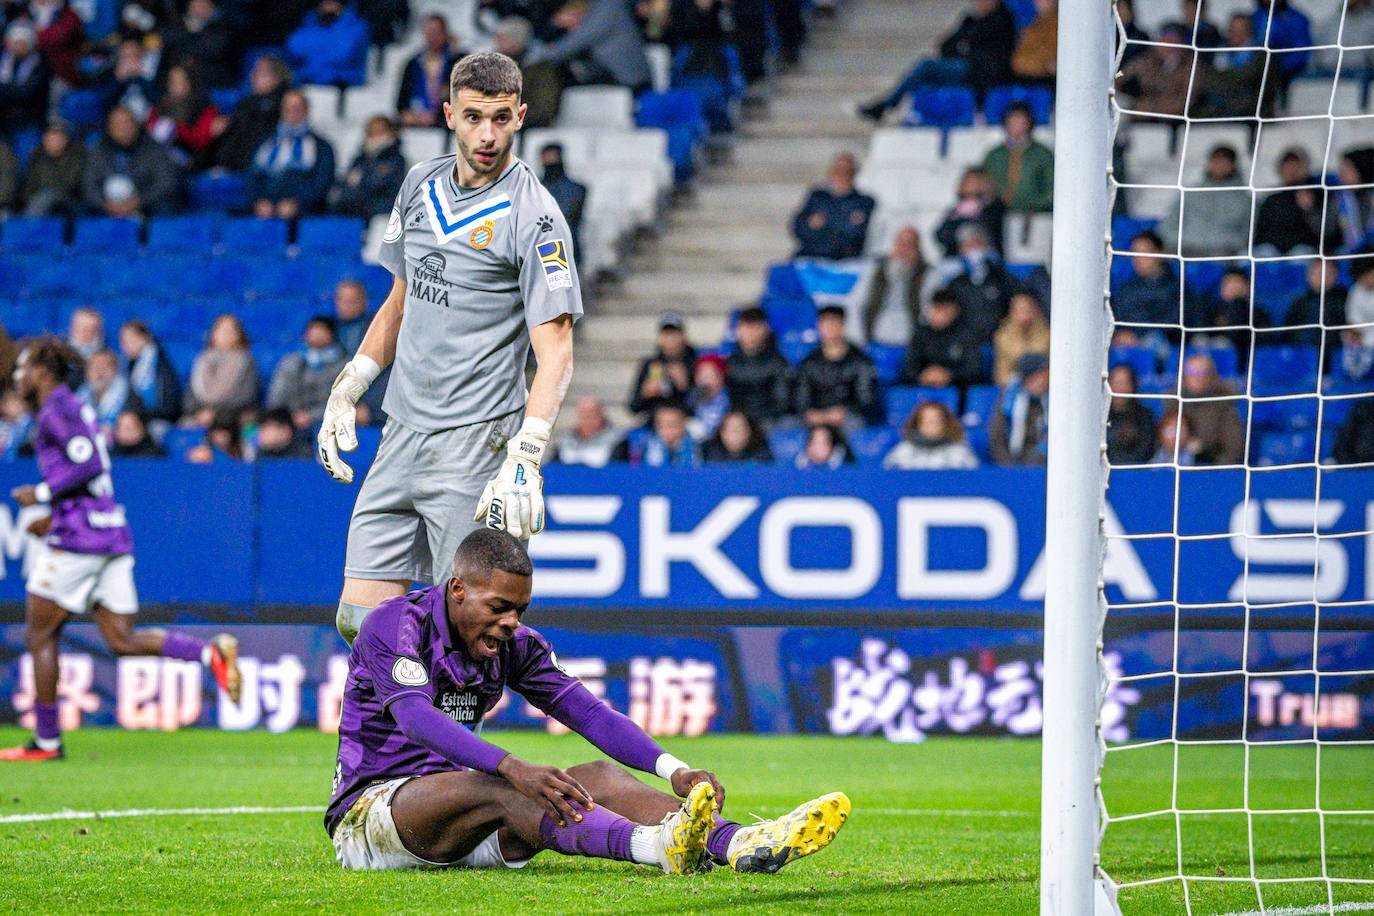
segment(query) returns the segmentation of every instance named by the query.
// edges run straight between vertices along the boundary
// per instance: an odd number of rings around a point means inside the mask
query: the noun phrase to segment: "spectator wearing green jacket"
[[[982,166],[990,175],[997,190],[1008,210],[1025,213],[1048,212],[1052,210],[1054,174],[1054,158],[1051,149],[1033,139],[1034,118],[1029,107],[1019,102],[1008,106],[1002,118],[1007,140],[990,150]]]

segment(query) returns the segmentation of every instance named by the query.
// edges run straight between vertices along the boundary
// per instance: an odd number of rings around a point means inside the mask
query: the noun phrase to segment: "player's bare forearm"
[[[403,315],[407,284],[403,279],[395,278],[391,289],[367,330],[357,352],[370,358],[381,368],[385,369],[394,360],[399,332]]]
[[[573,370],[573,317],[565,314],[530,329],[531,344],[537,363],[537,369],[531,385],[526,410],[526,416],[539,418],[551,424],[555,421],[571,382]]]

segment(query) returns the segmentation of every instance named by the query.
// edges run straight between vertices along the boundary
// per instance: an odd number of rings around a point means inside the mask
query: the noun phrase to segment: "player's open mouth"
[[[496,637],[488,635],[481,636],[481,645],[490,655],[494,656],[498,654],[501,646],[502,640]]]
[[[496,157],[495,149],[486,151],[479,150],[474,153],[476,157],[485,164],[491,163]]]

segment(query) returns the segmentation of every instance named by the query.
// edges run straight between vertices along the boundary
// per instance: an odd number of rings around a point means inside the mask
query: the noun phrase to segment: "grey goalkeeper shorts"
[[[390,419],[384,427],[379,449],[357,496],[348,532],[344,576],[370,580],[404,580],[432,584],[448,580],[455,551],[464,537],[481,525],[472,519],[482,493],[505,459],[505,443],[518,431],[523,412],[518,411],[496,419],[432,433],[417,433]]]

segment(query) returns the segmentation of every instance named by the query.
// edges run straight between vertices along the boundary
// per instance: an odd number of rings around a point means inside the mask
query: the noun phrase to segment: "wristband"
[[[41,482],[34,486],[34,494],[37,501],[41,503],[50,503],[52,499],[52,493],[49,484],[45,482]]]
[[[660,778],[670,781],[672,776],[677,770],[689,768],[684,762],[670,754],[665,752],[659,756],[655,764],[655,772]]]
[[[381,369],[376,361],[362,353],[358,353],[353,358],[350,363],[361,378],[369,385],[379,376]]]

